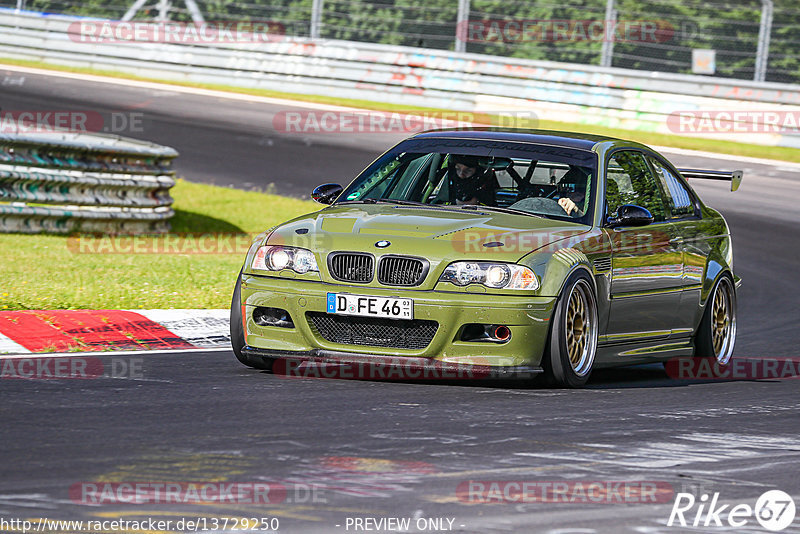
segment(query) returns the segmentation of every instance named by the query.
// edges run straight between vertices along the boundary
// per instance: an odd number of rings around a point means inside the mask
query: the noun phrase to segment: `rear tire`
[[[587,382],[591,373],[597,349],[598,329],[598,320],[597,303],[592,283],[588,275],[578,270],[569,277],[559,298],[552,319],[548,346],[543,361],[546,380],[550,384],[558,387],[577,388],[584,386]]]
[[[694,339],[695,356],[699,358],[713,357],[719,365],[727,365],[730,361],[734,349],[736,334],[736,320],[737,304],[734,284],[729,275],[725,273],[719,277],[706,303],[706,308]]]

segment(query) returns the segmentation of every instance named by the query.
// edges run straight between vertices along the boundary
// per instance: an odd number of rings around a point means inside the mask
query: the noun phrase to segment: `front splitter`
[[[507,380],[518,380],[531,379],[544,372],[541,367],[523,366],[494,366],[444,362],[429,358],[341,352],[321,349],[316,349],[309,351],[282,351],[262,349],[246,345],[242,351],[243,355],[261,362],[264,369],[270,369],[276,374],[292,378],[334,378],[364,380],[421,381],[446,381],[471,380],[476,381],[496,379]]]

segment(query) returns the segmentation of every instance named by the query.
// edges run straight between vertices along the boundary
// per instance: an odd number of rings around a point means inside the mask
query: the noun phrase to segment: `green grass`
[[[625,139],[631,139],[645,144],[706,151],[727,154],[795,162],[800,162],[800,150],[786,147],[775,147],[696,137],[692,137],[607,127],[589,124],[581,124],[542,120],[534,124],[520,125],[543,129],[573,131],[596,134]],[[69,72],[81,73],[137,80],[262,96],[382,111],[407,112],[439,112],[448,110],[401,105],[364,100],[339,98],[321,95],[306,95],[259,89],[254,89],[222,85],[206,84],[141,77],[121,72],[55,65],[41,62],[0,58],[1,63]]]
[[[189,253],[184,241],[170,253],[151,254],[86,253],[87,249],[93,251],[106,251],[101,247],[78,247],[75,238],[52,235],[0,234],[0,310],[45,309],[139,309],[162,308],[227,308],[238,271],[244,258],[243,250],[218,254]],[[172,221],[173,233],[220,234],[233,236],[244,233],[256,234],[292,217],[317,210],[321,206],[312,202],[262,193],[243,191],[179,180],[173,191],[176,215]],[[132,247],[134,242],[108,239],[91,243]],[[146,247],[153,242],[163,250],[167,238],[139,239]],[[246,249],[250,239],[238,237],[239,246]],[[236,243],[236,237],[223,237],[223,243]],[[209,247],[218,242],[210,239],[199,244]]]

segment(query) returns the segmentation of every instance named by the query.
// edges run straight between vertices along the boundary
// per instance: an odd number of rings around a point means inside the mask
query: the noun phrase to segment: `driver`
[[[480,166],[478,156],[452,155],[454,176],[450,181],[450,185],[453,196],[457,204],[473,204],[496,205],[495,193],[499,186],[495,173]]]
[[[588,176],[577,167],[571,167],[564,175],[559,182],[559,189],[565,191],[558,200],[559,206],[569,215],[576,218],[582,217],[585,213],[582,208],[585,203],[587,188],[587,180]]]

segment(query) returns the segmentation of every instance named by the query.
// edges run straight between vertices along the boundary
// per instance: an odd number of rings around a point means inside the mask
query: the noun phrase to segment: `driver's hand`
[[[457,205],[477,205],[478,201],[477,197],[473,197],[470,199],[462,201],[457,199],[456,202]]]
[[[578,210],[577,206],[569,197],[563,197],[558,200],[558,204],[566,211],[567,214],[573,213],[571,212]]]

